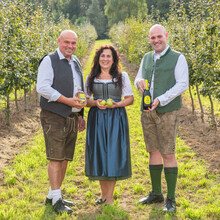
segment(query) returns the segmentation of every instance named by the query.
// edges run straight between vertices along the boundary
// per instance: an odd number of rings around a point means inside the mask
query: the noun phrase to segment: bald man
[[[73,160],[74,153],[77,136],[77,132],[85,129],[85,121],[83,117],[83,105],[78,103],[79,99],[74,97],[79,87],[83,89],[83,78],[81,65],[78,59],[74,54],[77,44],[77,37],[76,33],[70,30],[65,30],[60,35],[58,39],[58,47],[56,51],[44,57],[40,62],[38,71],[37,84],[36,88],[40,96],[40,104],[41,110],[40,117],[45,139],[46,151],[46,155],[49,162],[48,169],[48,173],[50,185],[49,193],[45,202],[46,205],[51,204],[56,212],[60,214],[65,212],[69,214],[73,212],[70,207],[74,205],[73,202],[63,199],[61,192],[61,186],[65,176],[68,162]]]
[[[145,54],[143,58],[137,75],[134,84],[142,93],[146,87],[144,79],[148,79],[152,101],[152,106],[147,110],[143,110],[143,106],[141,106],[141,119],[145,143],[147,152],[149,152],[149,169],[151,178],[152,190],[146,197],[142,198],[139,202],[145,204],[159,203],[165,201],[161,189],[161,174],[164,166],[165,177],[167,184],[167,198],[163,210],[166,212],[171,212],[175,211],[175,193],[178,170],[177,161],[175,155],[175,144],[179,120],[179,111],[181,107],[181,94],[188,89],[188,68],[186,60],[182,54],[171,49],[167,44],[168,34],[162,25],[157,24],[152,26],[149,32],[149,40],[154,51]]]

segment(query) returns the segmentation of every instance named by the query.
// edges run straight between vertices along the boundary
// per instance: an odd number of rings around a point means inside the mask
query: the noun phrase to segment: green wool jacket
[[[176,64],[180,55],[180,53],[172,50],[168,48],[167,52],[162,56],[158,59],[156,61],[154,65],[154,51],[145,54],[143,59],[142,74],[143,78],[148,80],[149,84],[151,84],[153,72],[154,72],[154,89],[153,93],[154,99],[165,93],[168,90],[173,87],[176,83],[174,72]],[[164,106],[159,106],[155,109],[159,113],[163,113],[168,112],[182,108],[181,107],[181,96],[179,96],[172,100],[171,102]],[[141,111],[143,111],[143,103],[141,106]]]

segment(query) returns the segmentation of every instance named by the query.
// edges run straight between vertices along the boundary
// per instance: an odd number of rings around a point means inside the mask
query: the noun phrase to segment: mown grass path
[[[44,140],[41,129],[36,135],[30,143],[23,148],[21,154],[17,155],[13,164],[5,170],[4,186],[0,186],[0,219],[87,219],[172,219],[219,219],[220,213],[220,183],[219,176],[211,174],[207,171],[207,166],[203,160],[199,160],[194,157],[194,153],[178,136],[177,141],[177,157],[179,164],[179,173],[176,196],[177,202],[177,212],[172,215],[164,215],[162,211],[163,204],[155,204],[148,206],[139,205],[137,201],[148,193],[151,189],[148,167],[148,154],[146,153],[140,120],[140,94],[133,85],[133,81],[131,79],[135,98],[134,105],[126,107],[128,115],[130,130],[130,137],[133,175],[130,179],[117,182],[116,189],[114,194],[115,202],[113,206],[95,206],[94,202],[100,195],[100,190],[98,181],[89,181],[84,172],[84,153],[86,132],[79,133],[78,137],[76,150],[73,162],[69,163],[65,180],[62,187],[62,192],[65,198],[73,199],[77,205],[73,209],[73,215],[69,216],[65,215],[61,216],[57,216],[53,211],[51,206],[44,206],[45,197],[48,193],[49,186],[47,174],[47,161],[45,155]],[[89,73],[96,48],[103,44],[112,43],[109,41],[105,40],[96,42],[84,65],[84,78]],[[162,174],[163,190],[164,195],[166,195],[166,182]],[[129,69],[123,68],[129,75]],[[85,111],[85,117],[87,117],[88,108]]]

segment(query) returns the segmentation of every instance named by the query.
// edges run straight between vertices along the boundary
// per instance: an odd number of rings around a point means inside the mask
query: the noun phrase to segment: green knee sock
[[[150,175],[151,176],[152,190],[153,191],[157,194],[161,194],[161,174],[163,169],[163,165],[162,164],[160,165],[149,165]]]
[[[174,199],[175,199],[175,192],[177,179],[178,171],[178,167],[164,167],[165,178],[167,183],[167,197]]]

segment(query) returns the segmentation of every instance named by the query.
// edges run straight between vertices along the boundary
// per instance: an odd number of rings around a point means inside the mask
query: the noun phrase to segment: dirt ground
[[[41,127],[39,117],[40,109],[34,100],[31,104],[29,101],[28,109],[25,113],[22,109],[18,114],[13,107],[14,107],[12,103],[11,127],[5,125],[4,113],[0,113],[0,181],[0,185],[3,185],[4,171],[5,167],[9,165],[9,164],[20,151],[23,145],[27,144],[35,133]],[[202,159],[209,165],[209,169],[211,173],[220,174],[220,122],[218,119],[218,127],[217,131],[211,130],[208,125],[207,118],[205,124],[201,123],[198,112],[196,115],[192,115],[190,106],[183,98],[183,106],[181,110],[181,114],[180,127],[179,134],[188,146],[195,152],[198,159]],[[122,54],[121,56],[121,61],[123,65],[126,69],[129,74],[133,80],[137,73],[137,67],[129,62]],[[20,109],[24,108],[22,99],[20,102]]]
[[[23,107],[23,99],[19,103],[19,109],[22,109],[17,113],[14,108],[14,104],[11,105],[12,108],[11,113],[11,117],[10,119],[11,123],[10,127],[6,125],[6,121],[4,117],[4,113],[1,111],[0,120],[0,174],[0,185],[3,183],[4,171],[5,168],[13,159],[20,151],[23,145],[27,144],[31,139],[35,132],[40,129],[40,122],[39,117],[40,109],[35,102],[29,103],[28,108],[26,112],[24,112]]]

